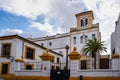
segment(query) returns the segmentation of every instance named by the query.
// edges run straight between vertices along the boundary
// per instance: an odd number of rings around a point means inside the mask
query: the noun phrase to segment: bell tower
[[[77,30],[79,30],[92,27],[92,23],[94,19],[93,12],[94,11],[88,11],[80,13],[79,13],[74,16],[76,16],[77,26]]]

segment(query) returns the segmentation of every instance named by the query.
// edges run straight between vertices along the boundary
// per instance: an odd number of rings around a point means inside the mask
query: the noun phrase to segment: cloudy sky
[[[102,40],[106,42],[106,46],[108,47],[108,53],[110,53],[110,36],[113,31],[114,31],[115,25],[115,21],[117,20],[120,10],[120,0],[0,0],[0,36],[14,34],[18,34],[25,37],[39,37],[43,36],[52,35],[59,33],[69,32],[69,29],[72,27],[76,27],[76,23],[75,14],[78,13],[89,10],[93,10],[95,19],[94,18],[94,23],[100,22],[100,30],[102,34]]]

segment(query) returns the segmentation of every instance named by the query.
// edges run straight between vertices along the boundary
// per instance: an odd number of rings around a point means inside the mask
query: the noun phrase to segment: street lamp
[[[66,69],[68,69],[68,54],[69,46],[67,44],[65,48],[66,48]]]

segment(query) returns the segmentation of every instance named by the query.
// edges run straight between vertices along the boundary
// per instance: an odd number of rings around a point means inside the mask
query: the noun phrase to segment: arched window
[[[73,40],[73,44],[76,44],[76,37],[74,37]]]
[[[83,36],[81,36],[80,39],[80,43],[83,43]]]
[[[85,42],[86,44],[88,40],[88,36],[86,34],[85,38]]]
[[[92,34],[92,39],[95,38],[95,34]]]
[[[84,23],[82,18],[81,21],[81,27],[83,27]]]
[[[88,19],[86,17],[85,22],[86,27],[88,24]]]

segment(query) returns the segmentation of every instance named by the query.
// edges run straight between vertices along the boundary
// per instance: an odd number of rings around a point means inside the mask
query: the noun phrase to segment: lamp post
[[[67,44],[65,48],[66,48],[66,69],[68,69],[68,54],[69,46]]]

